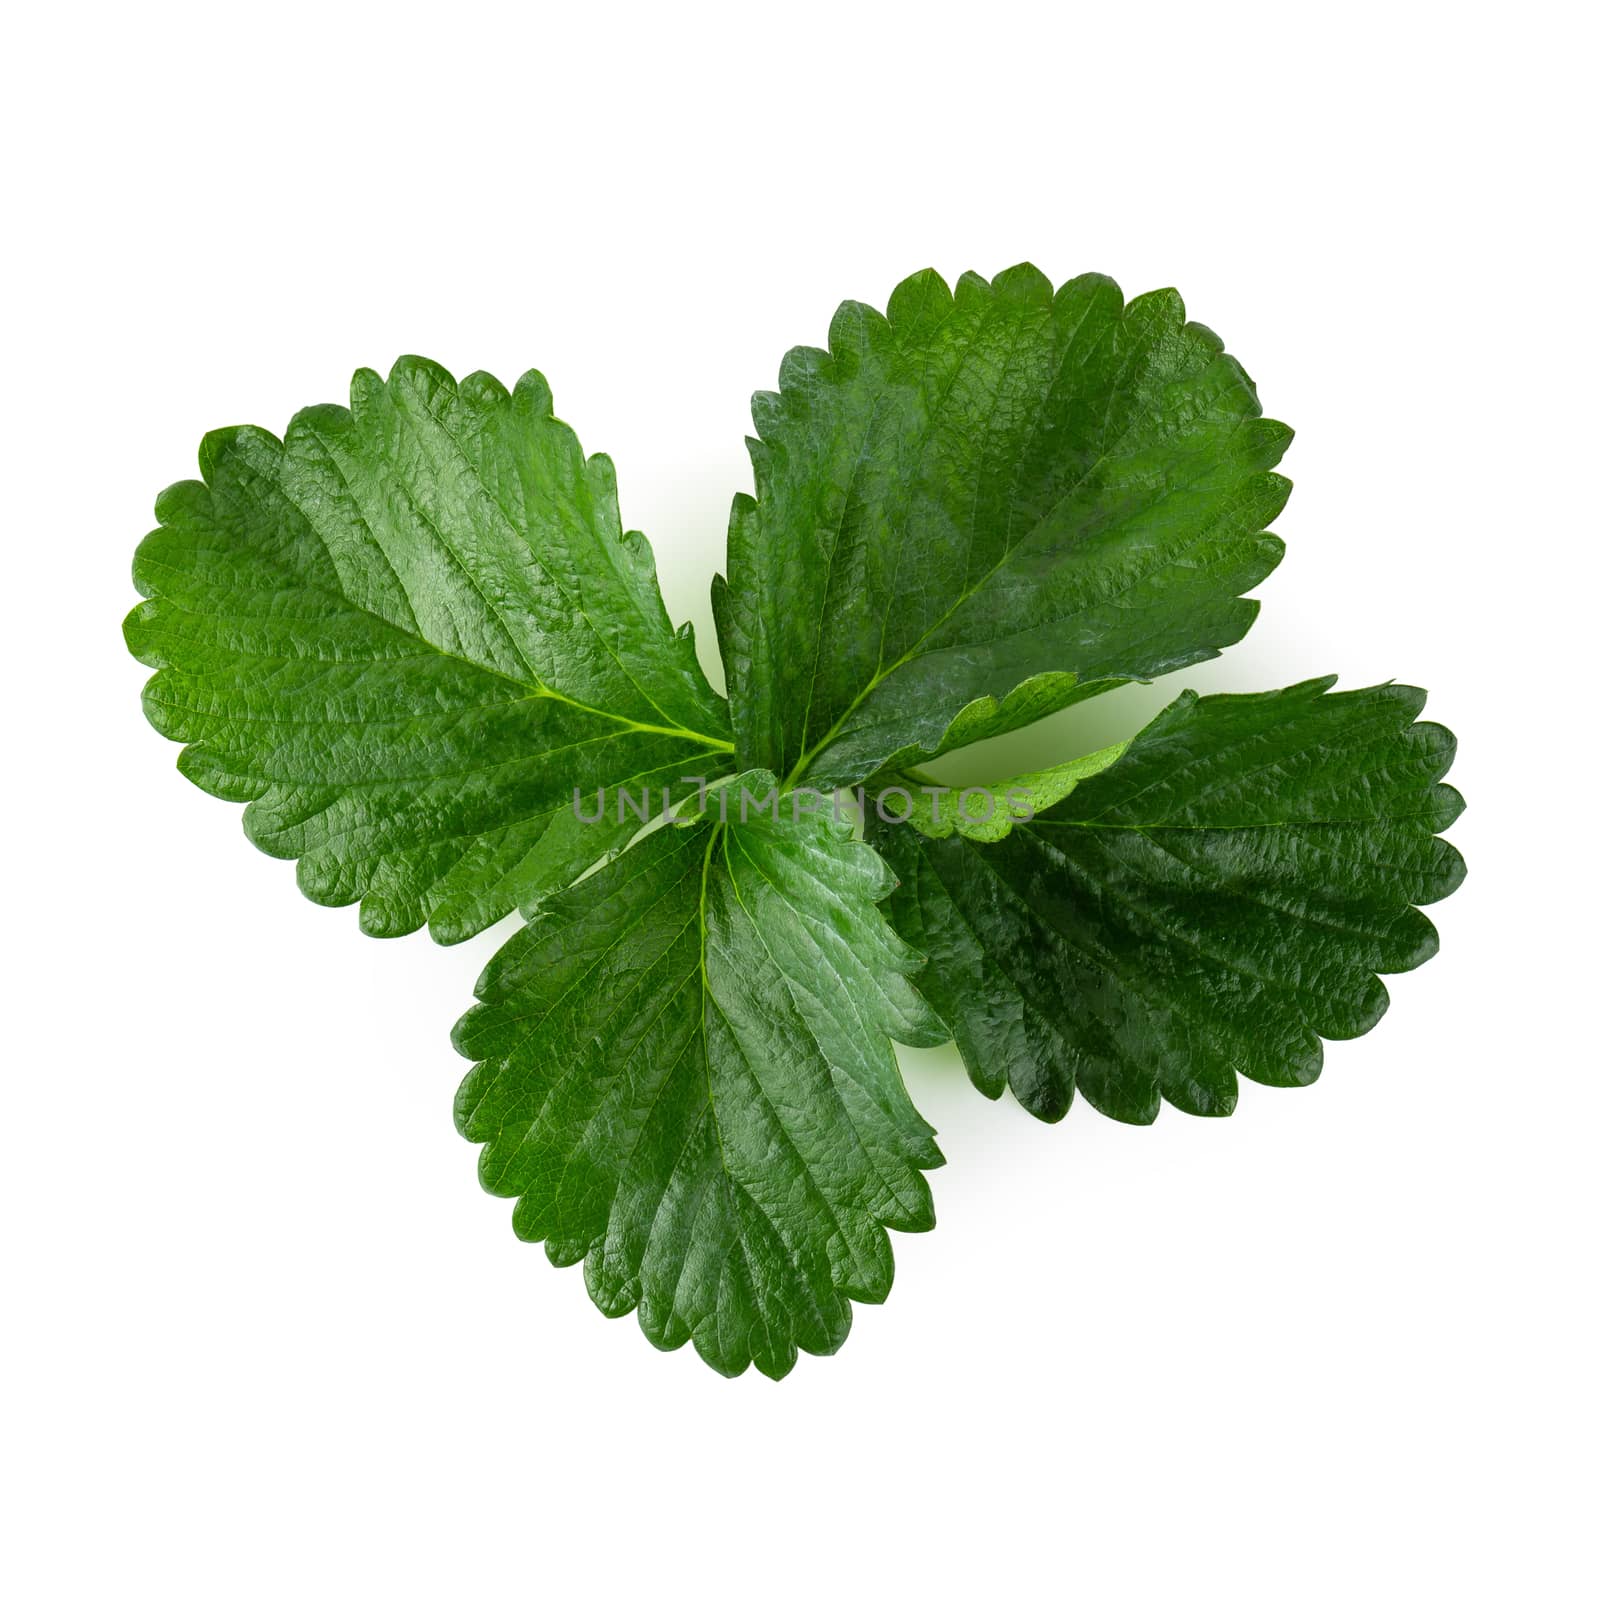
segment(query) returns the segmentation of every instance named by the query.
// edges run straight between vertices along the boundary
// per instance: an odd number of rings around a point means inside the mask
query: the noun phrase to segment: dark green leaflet
[[[491,1193],[517,1197],[515,1227],[562,1265],[583,1260],[591,1297],[610,1316],[637,1308],[644,1332],[664,1349],[692,1340],[707,1363],[731,1376],[751,1365],[776,1378],[792,1367],[798,1350],[833,1352],[850,1329],[850,1300],[877,1302],[888,1293],[894,1268],[884,1228],[929,1229],[934,1211],[922,1171],[943,1159],[905,1093],[889,1038],[928,1043],[945,1036],[906,978],[915,965],[875,905],[891,884],[880,860],[829,817],[741,817],[740,794],[765,798],[777,780],[755,772],[709,798],[729,802],[727,817],[662,828],[592,876],[549,899],[492,961],[479,984],[480,1005],[457,1026],[457,1047],[478,1062],[458,1094],[458,1125],[484,1146],[480,1174]]]
[[[1179,296],[1164,290],[1125,304],[1114,282],[1091,274],[1055,291],[1036,269],[1021,265],[988,282],[968,273],[952,295],[938,275],[924,271],[896,288],[885,315],[850,301],[833,318],[829,350],[795,349],[783,361],[780,392],[755,397],[755,499],[738,498],[730,527],[727,582],[714,590],[740,759],[828,787],[1024,724],[1090,693],[1206,659],[1247,631],[1257,606],[1239,597],[1272,571],[1282,545],[1263,531],[1281,509],[1290,486],[1271,472],[1291,437],[1283,425],[1262,420],[1252,383],[1209,330],[1186,321]]]
[[[1388,1002],[1379,974],[1409,971],[1436,952],[1434,928],[1415,907],[1448,896],[1465,873],[1458,852],[1435,836],[1460,814],[1460,795],[1439,780],[1453,758],[1454,738],[1438,725],[1415,722],[1425,696],[1397,685],[1329,695],[1330,677],[1269,694],[1181,697],[1136,738],[1121,759],[997,843],[927,838],[910,826],[875,826],[871,835],[902,881],[889,906],[900,933],[930,958],[920,986],[955,1035],[975,1085],[993,1097],[1008,1083],[1027,1109],[1050,1121],[1066,1113],[1075,1087],[1098,1109],[1131,1123],[1153,1120],[1162,1098],[1194,1114],[1226,1114],[1235,1106],[1238,1072],[1267,1084],[1305,1084],[1319,1075],[1323,1038],[1352,1038],[1376,1024]]]

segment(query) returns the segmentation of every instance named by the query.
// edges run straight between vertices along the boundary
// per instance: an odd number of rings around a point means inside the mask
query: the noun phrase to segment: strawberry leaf
[[[907,1099],[889,1037],[929,1044],[945,1036],[906,978],[916,965],[876,907],[891,881],[879,858],[828,816],[742,814],[775,792],[773,775],[756,772],[707,796],[715,810],[655,832],[586,880],[551,897],[490,963],[477,988],[481,1003],[456,1028],[457,1048],[477,1062],[457,1096],[457,1126],[484,1147],[479,1172],[490,1193],[516,1197],[514,1227],[562,1266],[582,1261],[591,1298],[612,1317],[636,1309],[647,1337],[666,1350],[690,1341],[713,1368],[731,1376],[750,1366],[780,1378],[800,1351],[832,1353],[849,1333],[851,1301],[880,1302],[889,1291],[894,1267],[884,1229],[928,1230],[934,1215],[923,1170],[942,1162],[929,1129]]]
[[[1311,1083],[1322,1068],[1322,1040],[1356,1037],[1380,1020],[1389,997],[1377,974],[1410,971],[1436,952],[1435,930],[1416,907],[1448,896],[1465,875],[1459,853],[1436,836],[1461,812],[1461,796],[1440,781],[1454,754],[1454,738],[1437,724],[1417,723],[1423,692],[1394,685],[1330,695],[1328,677],[1272,693],[1178,698],[1106,770],[1082,778],[1060,802],[992,844],[874,822],[871,836],[902,881],[888,906],[901,935],[930,957],[920,985],[955,1036],[975,1086],[995,1098],[1008,1083],[1022,1105],[1046,1121],[1064,1116],[1076,1087],[1098,1109],[1125,1122],[1151,1122],[1163,1098],[1193,1114],[1227,1115],[1237,1100],[1237,1074],[1278,1086]]]
[[[1380,977],[1426,961],[1437,939],[1417,907],[1453,891],[1464,868],[1438,834],[1459,813],[1447,731],[1419,721],[1421,691],[1393,686],[1331,695],[1329,678],[1262,695],[1182,696],[1131,741],[965,792],[941,791],[916,763],[1021,727],[1087,697],[1206,659],[1245,634],[1282,545],[1268,530],[1290,488],[1274,471],[1291,435],[1262,416],[1251,380],[1170,290],[1124,300],[1098,275],[1052,286],[1025,264],[987,280],[916,274],[878,311],[845,303],[824,350],[791,350],[775,393],[755,396],[755,497],[737,496],[713,602],[730,699],[707,684],[690,631],[667,620],[647,542],[622,528],[610,460],[584,454],[536,372],[509,391],[482,372],[461,381],[418,357],[353,378],[350,404],[300,411],[282,438],[245,426],[206,436],[199,478],[167,489],[136,559],[127,645],[153,669],[144,708],[197,786],[245,806],[245,831],[323,905],[358,903],[365,931],[462,940],[516,908],[531,920],[490,962],[454,1042],[473,1063],[456,1098],[459,1130],[481,1146],[480,1177],[557,1266],[582,1262],[591,1298],[669,1350],[690,1342],[718,1372],[786,1374],[799,1354],[839,1349],[857,1304],[883,1300],[895,1270],[887,1232],[933,1226],[927,1171],[943,1159],[903,1084],[892,1044],[956,1040],[975,1085],[1054,1121],[1078,1092],[1113,1117],[1148,1123],[1163,1099],[1199,1115],[1231,1111],[1240,1073],[1269,1084],[1307,1083],[1321,1070],[1322,1042],[1371,1028],[1388,1002]],[[874,795],[861,842],[818,792],[858,786]]]
[[[368,370],[354,376],[350,409],[320,405],[297,414],[282,441],[249,426],[208,434],[201,453],[203,480],[177,483],[158,499],[159,528],[140,545],[133,576],[145,599],[124,626],[130,650],[158,671],[144,693],[147,716],[165,736],[188,743],[179,767],[207,792],[248,804],[245,830],[266,853],[298,860],[301,889],[325,906],[361,901],[361,923],[370,934],[404,934],[428,921],[442,943],[466,937],[575,876],[626,841],[637,819],[583,827],[573,818],[573,793],[611,784],[654,789],[689,774],[713,777],[730,771],[726,706],[704,680],[688,627],[673,632],[659,597],[649,545],[619,524],[613,470],[605,456],[585,457],[572,430],[554,418],[545,380],[531,372],[510,392],[481,372],[459,384],[434,363],[404,357],[386,382]]]
[[[1209,330],[1187,321],[1177,293],[1163,290],[1126,303],[1109,278],[1081,276],[1055,292],[1035,268],[1020,265],[988,281],[968,273],[952,293],[932,271],[905,280],[889,299],[887,315],[848,301],[833,318],[828,350],[793,349],[782,363],[779,391],[754,398],[756,498],[737,498],[729,531],[727,581],[714,590],[739,758],[827,788],[1014,728],[1122,681],[1158,675],[1210,657],[1245,634],[1258,608],[1240,597],[1273,570],[1282,545],[1263,531],[1282,508],[1290,486],[1272,473],[1291,436],[1281,424],[1262,420],[1252,382]]]

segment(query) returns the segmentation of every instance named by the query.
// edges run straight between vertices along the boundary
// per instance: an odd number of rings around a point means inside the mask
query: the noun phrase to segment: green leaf
[[[1320,1073],[1323,1039],[1354,1038],[1379,1021],[1389,997],[1377,974],[1409,971],[1436,953],[1435,929],[1415,907],[1449,895],[1465,875],[1459,853],[1436,836],[1461,812],[1461,796],[1439,780],[1453,759],[1454,739],[1442,726],[1417,722],[1423,691],[1393,685],[1330,695],[1328,677],[1272,693],[1178,698],[1105,771],[1079,782],[1061,802],[992,845],[873,822],[871,836],[902,882],[888,905],[901,935],[929,956],[922,991],[953,1032],[976,1087],[993,1098],[1009,1083],[1020,1103],[1046,1121],[1064,1116],[1076,1086],[1097,1109],[1127,1122],[1152,1121],[1162,1098],[1193,1114],[1226,1115],[1236,1104],[1238,1073],[1267,1084],[1306,1084]]]
[[[886,813],[910,824],[930,838],[941,839],[956,833],[972,841],[989,843],[1004,838],[1018,821],[1025,822],[1068,796],[1082,779],[1094,776],[1116,762],[1129,747],[1126,741],[1045,769],[1021,774],[999,785],[942,786],[925,774],[890,776],[890,786],[878,788],[879,801]],[[910,802],[904,803],[898,794],[890,801],[891,787],[900,787]]]
[[[162,734],[187,743],[179,768],[204,790],[248,804],[246,832],[269,855],[298,859],[300,887],[321,905],[361,904],[361,926],[372,934],[403,934],[428,921],[440,941],[460,940],[571,879],[627,841],[638,821],[582,826],[573,815],[573,791],[626,785],[633,794],[691,774],[715,777],[730,772],[727,708],[700,671],[689,626],[674,632],[661,602],[648,543],[621,527],[610,460],[584,454],[573,431],[554,417],[545,380],[529,372],[511,393],[482,372],[458,384],[436,364],[407,356],[385,381],[365,369],[353,378],[350,408],[315,406],[294,417],[282,442],[257,427],[212,432],[201,447],[202,478],[168,488],[133,566],[144,601],[124,625],[130,650],[158,671],[145,691],[146,714]]]
[[[542,1241],[557,1266],[584,1260],[589,1294],[608,1316],[635,1309],[650,1341],[670,1350],[690,1339],[711,1367],[733,1376],[752,1364],[774,1378],[791,1369],[798,1351],[833,1352],[850,1329],[850,1301],[880,1302],[889,1291],[894,1265],[884,1229],[930,1229],[934,1214],[923,1170],[943,1160],[905,1093],[889,1037],[926,1044],[945,1037],[905,976],[917,965],[876,907],[892,882],[879,857],[829,817],[756,812],[777,779],[757,771],[709,795],[707,814],[654,832],[600,871],[547,900],[484,971],[477,1006],[457,1025],[457,1048],[477,1062],[457,1096],[458,1126],[484,1147],[479,1172],[490,1193],[517,1198],[513,1222],[521,1238]]]
[[[136,559],[127,645],[154,670],[144,706],[197,786],[244,805],[246,832],[324,905],[359,903],[367,932],[465,939],[515,908],[531,918],[490,963],[454,1042],[473,1063],[456,1097],[459,1130],[481,1146],[481,1180],[556,1265],[577,1265],[606,1315],[634,1312],[656,1346],[693,1345],[716,1371],[787,1374],[799,1355],[839,1349],[857,1303],[882,1301],[894,1279],[888,1232],[934,1225],[926,1172],[943,1158],[903,1085],[893,1046],[956,1040],[976,1085],[1054,1121],[1078,1091],[1111,1116],[1149,1122],[1163,1098],[1195,1114],[1231,1111],[1239,1072],[1267,1083],[1307,1083],[1321,1070],[1322,1042],[1371,1028],[1388,1001],[1378,975],[1417,966],[1437,945],[1420,905],[1456,888],[1461,859],[1435,835],[1458,815],[1448,732],[1417,721],[1422,693],[1393,686],[1329,695],[1332,678],[1255,696],[1181,697],[1134,740],[987,787],[941,790],[916,764],[1020,727],[1096,694],[1203,660],[1244,635],[1282,545],[1268,531],[1290,489],[1274,472],[1290,433],[1262,416],[1249,377],[1168,290],[1132,301],[1098,275],[1053,288],[1027,265],[950,289],[931,271],[900,284],[883,314],[849,302],[834,317],[828,350],[794,349],[754,408],[756,497],[737,496],[714,603],[730,701],[705,681],[690,632],[668,621],[646,541],[622,528],[610,460],[584,454],[536,372],[509,391],[481,372],[461,381],[418,357],[353,378],[350,406],[301,411],[281,439],[249,426],[206,436],[199,479],[167,489]],[[897,825],[870,807],[862,842],[816,792],[857,786],[910,806]]]
[[[952,294],[936,273],[922,272],[896,288],[885,315],[848,301],[832,320],[829,350],[793,349],[782,363],[779,392],[755,396],[755,498],[737,497],[729,531],[728,578],[714,593],[740,760],[828,788],[1005,731],[1119,682],[1161,674],[1210,657],[1247,631],[1257,606],[1239,597],[1272,571],[1282,545],[1263,531],[1283,507],[1289,484],[1271,473],[1291,438],[1285,426],[1262,419],[1252,383],[1210,330],[1187,321],[1177,293],[1162,290],[1125,304],[1114,282],[1091,274],[1054,292],[1036,268],[1019,265],[989,283],[969,273]]]

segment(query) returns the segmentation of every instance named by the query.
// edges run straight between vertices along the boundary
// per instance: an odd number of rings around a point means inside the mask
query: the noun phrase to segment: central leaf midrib
[[[792,785],[829,746],[859,708],[885,680],[916,657],[932,637],[985,588],[1018,552],[1024,549],[1047,523],[1090,482],[1096,473],[1120,451],[1139,421],[1131,417],[1114,439],[1104,443],[1098,457],[1066,488],[970,587],[965,587],[959,597],[898,659],[886,668],[881,663],[866,686],[860,691],[814,747],[807,751],[804,744],[784,784]],[[1236,417],[1234,432],[1259,416],[1259,411]],[[1052,378],[1052,387],[1058,381],[1065,350],[1057,350],[1057,369]],[[1108,414],[1118,395],[1115,385],[1108,401]],[[968,561],[973,542],[968,540]]]
[[[715,1007],[746,1062],[752,1082],[773,1113],[775,1125],[797,1161],[808,1187],[833,1219],[837,1235],[856,1261],[855,1247],[830,1197],[823,1191],[772,1102],[730,1020],[714,994],[705,963],[707,940],[705,916],[710,873],[719,842],[726,857],[727,845],[722,836],[733,838],[727,824],[719,820],[713,827],[702,864],[699,909],[702,992],[702,1031],[707,1045],[704,1053],[707,1105],[717,1140],[719,1164],[727,1181],[745,1194],[767,1218],[821,1321],[826,1323],[815,1289],[796,1250],[763,1207],[734,1174],[723,1137],[713,1091],[708,1028],[704,1020],[706,1007]],[[769,960],[773,955],[752,912],[745,906],[729,861],[724,862],[732,892]],[[749,1251],[736,1215],[734,1223],[742,1251]]]
[[[400,480],[400,485],[420,520],[427,526],[439,546],[472,587],[489,615],[494,617],[516,656],[523,662],[533,680],[531,684],[501,670],[445,650],[420,632],[411,632],[359,605],[340,588],[336,597],[351,610],[404,637],[416,639],[443,658],[455,660],[524,689],[569,704],[574,708],[645,731],[690,739],[714,748],[732,752],[733,744],[686,728],[674,722],[669,726],[648,724],[577,701],[544,684],[510,635],[495,608],[433,518],[419,504],[409,485]],[[450,442],[506,528],[524,548],[546,578],[583,619],[590,632],[621,673],[647,704],[662,710],[628,672],[595,625],[520,533],[495,495],[488,488],[453,434],[435,417],[439,429]],[[398,582],[399,574],[371,523],[343,463],[328,436],[313,430],[313,435],[323,447],[330,466],[335,470],[374,547],[384,556]],[[310,515],[291,491],[280,468],[289,459],[284,445],[280,444],[277,486],[317,540],[338,575],[331,550],[315,518]],[[396,413],[404,415],[422,445],[414,417],[401,406],[394,405]],[[403,582],[399,584],[414,622],[418,620]],[[354,414],[346,408],[337,408],[354,428]],[[386,381],[381,385],[393,405],[395,397]],[[308,585],[326,594],[331,592],[314,581]],[[273,565],[285,570],[280,562],[269,555],[265,558]]]
[[[332,588],[293,569],[269,552],[255,551],[255,557],[280,572],[293,588],[322,594],[340,608],[402,638],[424,646],[424,650],[388,659],[400,661],[432,658],[454,662],[482,676],[502,681],[521,691],[520,698],[548,698],[598,718],[613,721],[635,731],[689,740],[731,754],[734,744],[673,723],[666,725],[651,724],[574,699],[544,684],[528,663],[527,679],[443,647],[418,630],[410,630],[358,603],[341,588]],[[205,616],[162,596],[161,603],[186,616]],[[336,657],[327,664],[362,665],[359,661]],[[326,553],[328,548],[313,523],[306,519]],[[285,492],[298,511],[298,504]]]

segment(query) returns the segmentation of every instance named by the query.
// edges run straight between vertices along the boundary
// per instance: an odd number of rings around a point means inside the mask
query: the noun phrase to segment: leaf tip
[[[513,393],[514,402],[527,413],[537,417],[549,417],[553,415],[553,398],[550,386],[542,372],[536,369],[529,369],[518,378]]]
[[[1024,261],[996,273],[991,286],[996,298],[1038,308],[1048,308],[1053,299],[1054,292],[1050,281],[1040,269],[1030,262]]]

